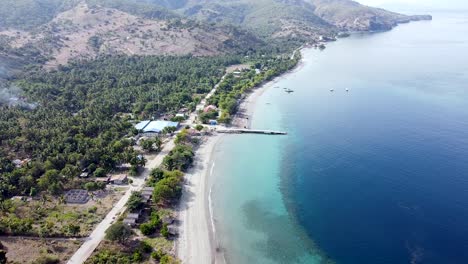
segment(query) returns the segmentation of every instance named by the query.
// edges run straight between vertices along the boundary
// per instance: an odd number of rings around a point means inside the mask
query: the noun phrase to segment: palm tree
[[[156,146],[156,148],[158,152],[161,151],[162,145],[162,141],[160,137],[156,137],[154,140],[154,142]]]

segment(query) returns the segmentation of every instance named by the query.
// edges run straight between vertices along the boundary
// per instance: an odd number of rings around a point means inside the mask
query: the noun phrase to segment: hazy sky
[[[406,7],[404,6],[413,7],[447,9],[468,8],[468,0],[356,0],[363,4],[374,6],[399,6]]]

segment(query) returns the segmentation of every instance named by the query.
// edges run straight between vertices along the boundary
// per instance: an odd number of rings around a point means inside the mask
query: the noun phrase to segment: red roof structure
[[[205,107],[204,110],[205,114],[207,112],[213,111],[217,111],[217,107],[213,105],[209,105]]]

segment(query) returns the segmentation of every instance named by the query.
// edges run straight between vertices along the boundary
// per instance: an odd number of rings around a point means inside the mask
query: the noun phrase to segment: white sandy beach
[[[224,135],[214,135],[207,138],[200,148],[196,150],[195,161],[193,166],[185,176],[185,182],[182,196],[178,210],[179,230],[179,236],[176,243],[176,247],[177,257],[185,264],[215,263],[220,264],[225,262],[222,253],[216,251],[217,246],[214,223],[212,219],[209,198],[211,187],[213,166],[215,166],[213,159],[217,152],[216,145]],[[244,127],[250,127],[250,117],[257,98],[266,90],[262,87],[253,91],[240,105],[239,113],[233,122],[233,126]]]
[[[210,188],[208,181],[213,163],[212,158],[215,148],[220,136],[210,136],[196,152],[195,161],[193,166],[185,176],[185,180],[183,192],[180,204],[178,210],[178,220],[180,221],[178,238],[176,248],[178,258],[182,260],[182,263],[214,263],[215,256],[215,250],[213,240],[213,227],[211,221],[210,209],[208,199]]]
[[[190,170],[185,176],[185,182],[182,197],[178,208],[179,232],[179,236],[176,242],[176,247],[177,257],[181,260],[183,264],[207,264],[212,263],[221,264],[225,264],[223,253],[217,250],[218,246],[216,240],[214,217],[212,217],[209,198],[211,187],[211,183],[214,181],[212,173],[214,163],[213,159],[217,151],[217,144],[225,135],[215,135],[207,138],[200,148],[196,150],[194,166]],[[232,126],[242,128],[250,128],[253,110],[258,99],[266,90],[275,86],[279,79],[284,77],[287,73],[255,89],[242,100],[237,113],[232,122]]]

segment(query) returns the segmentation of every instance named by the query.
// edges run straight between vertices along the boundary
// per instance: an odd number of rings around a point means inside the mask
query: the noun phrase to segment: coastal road
[[[304,46],[305,45],[301,45],[300,47],[294,50],[290,58],[290,60],[293,60],[297,52],[299,52]]]
[[[112,224],[119,215],[125,211],[127,201],[129,200],[130,196],[133,191],[139,191],[144,187],[145,181],[152,169],[160,166],[164,158],[174,147],[174,138],[171,138],[164,146],[162,151],[156,155],[153,159],[147,161],[146,167],[140,176],[132,178],[133,182],[122,198],[118,202],[106,216],[97,226],[91,234],[70,259],[67,263],[70,264],[82,264],[87,260],[105,237],[105,232]]]
[[[205,98],[201,100],[199,104],[196,106],[196,110],[190,114],[190,116],[188,119],[187,125],[191,125],[196,123],[196,117],[198,116],[198,112],[199,110],[203,110],[206,106],[207,100],[213,96],[217,90],[217,89],[222,82],[228,74],[227,72],[225,75],[223,75],[221,79],[213,88],[205,97]]]
[[[113,223],[118,216],[126,210],[126,204],[129,199],[132,192],[141,190],[145,184],[145,179],[148,177],[151,170],[161,165],[164,158],[175,146],[174,139],[173,136],[169,141],[164,144],[163,150],[152,159],[147,161],[147,163],[143,172],[139,177],[132,178],[133,182],[129,189],[125,193],[123,197],[118,202],[106,216],[97,226],[81,246],[70,259],[67,263],[70,264],[82,264],[87,260],[105,237],[105,232]],[[225,74],[221,79],[219,83],[215,85],[211,91],[207,95],[197,106],[195,111],[191,113],[189,119],[182,125],[191,125],[195,124],[198,110],[204,109],[206,102],[216,91],[222,81],[223,81],[227,74]]]

